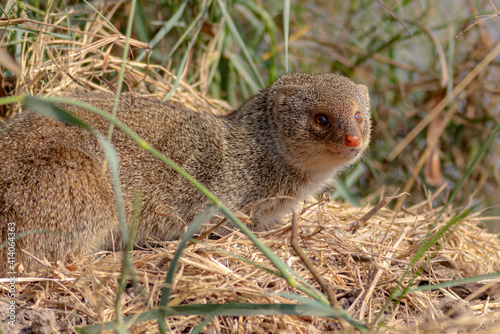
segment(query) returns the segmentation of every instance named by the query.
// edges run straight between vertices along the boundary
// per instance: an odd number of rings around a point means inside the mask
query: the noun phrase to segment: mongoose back
[[[236,211],[257,202],[252,220],[255,231],[269,229],[300,202],[320,189],[337,172],[358,160],[369,144],[371,127],[368,89],[338,74],[295,74],[284,75],[268,88],[250,98],[236,110],[224,116],[197,113],[168,102],[164,103],[149,98],[136,98],[133,105],[120,102],[117,117],[150,144],[191,174],[214,194],[230,209]],[[30,254],[38,258],[66,262],[93,251],[116,247],[116,237],[120,235],[115,198],[109,172],[103,170],[104,154],[95,137],[81,128],[64,124],[26,110],[0,126],[0,235],[3,242],[14,225],[16,234],[32,230],[53,231],[25,235],[16,241],[15,259],[27,269],[34,269],[38,264]],[[112,140],[120,159],[120,174],[128,220],[132,215],[134,198],[139,191],[143,196],[135,240],[138,245],[144,244],[149,236],[164,240],[179,238],[196,215],[208,205],[208,201],[188,182],[159,160],[140,148],[119,130],[115,130]],[[107,111],[112,111],[114,96],[101,93],[86,93],[71,96]],[[66,104],[65,109],[71,111],[103,133],[107,131],[109,123],[88,111]],[[8,251],[6,246],[0,252],[0,273],[6,269]],[[276,197],[266,201],[258,200]]]

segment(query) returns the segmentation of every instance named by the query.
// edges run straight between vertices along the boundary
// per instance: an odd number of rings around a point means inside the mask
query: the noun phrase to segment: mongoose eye
[[[355,114],[355,118],[356,122],[361,123],[362,121],[362,117],[360,112],[358,112]]]
[[[322,126],[325,126],[329,124],[329,120],[328,117],[322,114],[318,114],[317,116],[316,114],[315,121],[316,123]]]

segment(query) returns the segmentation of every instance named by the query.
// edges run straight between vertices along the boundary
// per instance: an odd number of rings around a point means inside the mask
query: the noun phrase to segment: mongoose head
[[[274,100],[272,112],[278,131],[280,150],[284,157],[291,165],[300,170],[317,171],[336,171],[358,160],[369,145],[371,129],[370,108],[368,90],[366,86],[355,83],[351,80],[338,74],[309,74],[295,73],[285,75],[278,79],[271,88],[269,98]]]

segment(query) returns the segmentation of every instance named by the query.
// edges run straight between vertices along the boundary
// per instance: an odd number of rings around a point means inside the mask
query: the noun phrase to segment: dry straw
[[[371,207],[361,209],[324,200],[305,203],[300,216],[301,231],[299,244],[322,277],[332,284],[339,304],[354,318],[366,324],[373,321],[399,283],[405,286],[413,279],[413,286],[442,283],[490,273],[500,269],[500,244],[497,237],[476,226],[485,219],[473,214],[460,221],[414,265],[410,264],[420,245],[429,233],[434,234],[458,213],[449,208],[434,222],[442,208],[433,208],[433,196],[428,200],[396,213],[384,207],[353,233],[349,224],[362,217]],[[103,251],[70,264],[48,264],[38,272],[24,274],[18,281],[17,299],[20,324],[24,313],[28,322],[37,322],[41,332],[65,331],[73,333],[75,327],[114,320],[114,303],[122,264],[121,253]],[[50,24],[27,20],[15,23],[39,32],[35,40],[25,39],[20,60],[22,71],[15,83],[15,92],[47,95],[68,94],[77,90],[105,90],[114,84],[98,77],[119,71],[121,60],[113,55],[112,49],[123,44],[123,37],[98,16],[82,31],[71,30],[73,38],[64,40],[59,36],[70,31],[57,25],[62,17],[52,17]],[[169,305],[224,303],[291,303],[284,293],[291,292],[298,293],[276,274],[268,259],[242,234],[237,231],[217,240],[204,239],[188,246],[180,261],[180,268],[176,276]],[[450,333],[454,332],[493,333],[500,331],[498,319],[500,303],[494,299],[496,284],[492,279],[451,288],[441,287],[434,290],[417,290],[408,293],[386,310],[382,318],[385,328],[371,330],[375,333]],[[152,241],[145,249],[134,250],[132,255],[137,275],[137,286],[130,284],[121,300],[124,317],[156,307],[169,264],[178,245],[178,241]],[[317,317],[280,315],[276,316],[214,317],[205,329],[207,333],[323,333],[340,328],[335,320]],[[126,63],[125,80],[133,94],[161,98],[169,92],[175,79],[168,68],[130,60]],[[269,248],[315,287],[320,286],[290,246],[290,219],[284,219],[280,226],[258,236]],[[229,109],[224,102],[208,99],[182,81],[171,99],[191,109],[206,112],[223,112]],[[166,318],[168,327],[174,332],[189,331],[203,320],[205,316],[180,316]],[[131,328],[132,333],[154,333],[159,331],[155,322],[147,322]],[[132,48],[148,48],[143,42],[131,41]],[[257,268],[241,259],[246,259],[269,269]],[[400,281],[408,269],[410,274]]]
[[[301,246],[322,276],[333,285],[340,304],[355,318],[365,323],[372,321],[403,274],[434,221],[430,219],[440,210],[433,207],[427,201],[397,214],[387,209],[377,212],[366,224],[353,234],[346,226],[370,210],[356,208],[331,202],[313,202],[305,204],[306,209],[301,215]],[[276,276],[270,263],[242,233],[234,232],[218,240],[205,240],[190,245],[182,256],[169,305],[223,303],[233,302],[252,303],[291,303],[278,293],[295,292],[282,278]],[[67,266],[56,264],[26,276],[19,284],[18,301],[21,308],[41,310],[51,312],[60,329],[72,329],[74,319],[78,325],[101,323],[114,319],[114,300],[121,268],[121,253],[100,252]],[[457,329],[478,333],[485,329],[492,330],[498,321],[500,303],[488,300],[495,295],[495,287],[490,287],[470,301],[462,301],[483,286],[483,282],[464,284],[458,287],[437,289],[433,291],[418,291],[405,295],[394,311],[388,312],[384,323],[396,333],[435,333],[445,329]],[[414,274],[421,266],[424,271],[416,277],[416,284],[435,284],[493,272],[500,268],[500,243],[495,236],[477,227],[480,218],[472,216],[458,224],[450,235],[428,251],[425,257],[412,268]],[[155,307],[169,264],[178,245],[177,241],[164,242],[152,240],[153,247],[132,251],[137,274],[138,289],[130,285],[122,299],[122,311],[126,317]],[[278,331],[289,333],[321,333],[339,327],[334,321],[317,317],[279,316],[254,316],[250,317],[215,317],[207,329],[229,333],[238,331],[243,332],[267,333]],[[260,239],[304,278],[319,288],[311,274],[295,254],[290,245],[290,222],[286,219],[273,231],[259,234]],[[201,322],[202,316],[180,316],[166,319],[168,326],[177,333],[188,330]],[[156,332],[156,323],[150,322],[135,326],[133,332]],[[440,219],[435,229],[439,229],[454,216],[450,209]],[[242,257],[268,268],[270,272],[255,267],[241,260]],[[445,315],[451,308],[459,306],[453,316]]]

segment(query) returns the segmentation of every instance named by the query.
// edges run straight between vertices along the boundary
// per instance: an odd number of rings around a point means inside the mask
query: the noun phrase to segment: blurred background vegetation
[[[205,95],[224,100],[234,107],[287,71],[314,72],[339,72],[369,87],[372,101],[374,125],[371,149],[366,159],[337,180],[333,197],[357,203],[359,199],[368,197],[374,204],[381,194],[391,194],[404,189],[410,193],[405,205],[419,203],[438,190],[440,194],[433,199],[433,206],[441,206],[464,173],[478,151],[500,120],[499,57],[478,67],[479,63],[499,45],[500,18],[492,0],[418,1],[403,0],[305,1],[214,0],[186,1],[164,0],[139,0],[135,14],[132,38],[153,46],[151,54],[140,48],[133,48],[129,59],[151,64],[145,74],[174,83],[175,77],[166,75],[153,65],[162,66]],[[50,1],[28,0],[22,2],[7,0],[2,6],[2,20],[24,18],[93,33],[99,24],[99,34],[125,34],[131,6],[129,1]],[[492,143],[469,177],[453,203],[455,207],[472,204],[475,211],[490,208],[484,214],[500,216],[500,201],[500,134],[497,133]],[[32,21],[2,27],[0,45],[18,61],[41,33],[60,39],[93,43],[93,34],[82,36],[73,31],[38,25]],[[21,86],[13,72],[2,69],[3,86],[6,94],[45,93],[41,88],[55,78],[54,67]],[[454,98],[417,134],[398,155],[392,154],[394,148],[444,100],[475,68],[478,73],[474,79],[456,91]],[[93,67],[88,62],[86,69],[92,73],[90,80],[93,85],[104,86],[101,74],[108,82],[115,83],[117,71],[106,70],[103,64]],[[120,57],[124,50],[107,45],[93,49],[93,56],[106,57],[106,53]],[[141,83],[143,92],[166,95],[170,92],[151,82]],[[64,46],[49,43],[45,45],[64,54]],[[133,90],[140,84],[129,79],[129,89]]]

